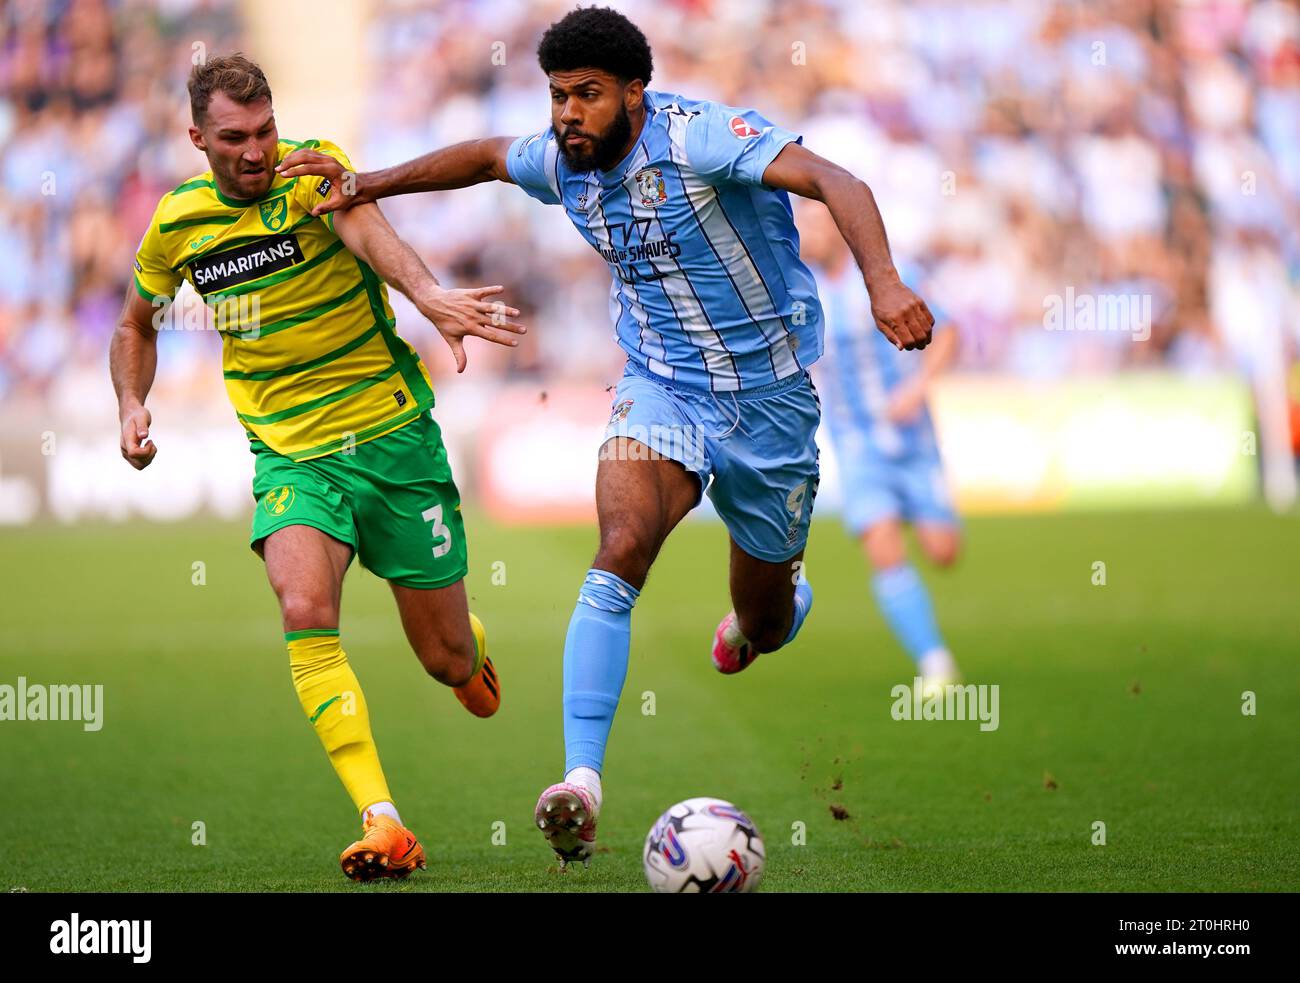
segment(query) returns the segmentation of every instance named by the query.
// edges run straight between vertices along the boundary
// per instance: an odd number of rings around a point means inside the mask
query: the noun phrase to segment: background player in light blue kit
[[[921,358],[897,350],[872,326],[869,295],[827,209],[814,203],[802,203],[798,211],[803,257],[815,271],[825,319],[825,353],[815,372],[824,414],[842,479],[844,524],[860,540],[873,571],[872,590],[883,617],[916,666],[927,692],[957,678],[957,667],[941,635],[926,586],[909,560],[902,527],[911,525],[922,553],[938,567],[954,564],[961,547],[960,527],[949,494],[926,395],[932,380],[950,365],[956,353],[957,333],[938,306],[929,304],[935,319],[933,341]],[[916,288],[921,272],[907,263],[898,264],[904,281]]]
[[[718,670],[732,674],[794,639],[812,605],[812,589],[799,574],[819,475],[815,437],[821,411],[808,371],[822,351],[822,316],[812,275],[801,261],[788,191],[825,203],[871,289],[874,317],[891,345],[924,349],[934,321],[924,303],[898,278],[881,219],[870,189],[843,169],[802,148],[799,137],[754,112],[647,90],[654,64],[641,30],[609,8],[578,8],[549,27],[537,52],[551,95],[551,126],[529,136],[468,141],[374,174],[345,175],[336,161],[299,150],[282,163],[282,173],[332,175],[334,189],[317,212],[400,193],[456,189],[492,179],[514,184],[544,203],[562,206],[576,229],[607,263],[611,274],[610,310],[627,362],[601,452],[595,491],[601,543],[580,590],[565,642],[564,675],[565,780],[544,790],[535,808],[535,820],[561,861],[588,860],[593,850],[606,744],[627,672],[632,609],[663,541],[707,491],[730,535],[730,587],[734,608],[715,630],[711,659]]]

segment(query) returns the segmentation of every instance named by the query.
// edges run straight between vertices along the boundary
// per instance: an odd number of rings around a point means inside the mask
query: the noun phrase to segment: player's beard
[[[608,170],[620,161],[623,149],[631,135],[631,121],[626,106],[620,105],[618,113],[604,134],[598,137],[581,130],[576,132],[591,139],[591,147],[587,152],[576,153],[567,146],[565,137],[570,131],[553,127],[559,149],[566,162],[573,171]]]
[[[239,200],[250,200],[259,198],[268,191],[274,179],[273,163],[264,164],[260,173],[253,175],[247,173],[243,160],[237,160],[232,164],[225,162],[215,162],[210,160],[219,187],[229,196]]]

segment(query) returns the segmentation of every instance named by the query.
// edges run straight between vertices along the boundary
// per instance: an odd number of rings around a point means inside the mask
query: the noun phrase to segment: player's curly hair
[[[568,71],[585,68],[593,68],[605,71],[624,81],[640,80],[645,86],[650,82],[653,64],[650,46],[641,30],[622,14],[609,7],[577,7],[550,26],[543,36],[538,48],[538,60],[543,72]]]
[[[201,126],[206,116],[213,92],[223,92],[234,102],[245,105],[261,98],[271,99],[271,88],[261,68],[241,53],[214,57],[194,66],[188,80],[188,90],[190,98],[192,118],[195,126]]]

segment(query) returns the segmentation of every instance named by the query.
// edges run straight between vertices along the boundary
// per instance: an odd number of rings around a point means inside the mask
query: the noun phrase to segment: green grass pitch
[[[816,523],[807,560],[817,602],[798,643],[730,679],[714,673],[707,654],[713,628],[726,609],[725,536],[720,524],[686,524],[669,541],[634,612],[631,668],[607,757],[599,846],[591,868],[560,872],[530,818],[537,794],[561,775],[561,650],[574,596],[595,547],[595,529],[500,529],[469,515],[472,607],[485,621],[505,700],[496,719],[475,720],[421,670],[404,641],[387,586],[354,564],[345,587],[342,639],[366,691],[381,757],[403,817],[425,841],[430,868],[406,882],[354,886],[340,874],[335,856],[357,834],[357,818],[295,701],[273,597],[240,523],[38,527],[0,532],[0,683],[103,683],[104,729],[88,734],[78,722],[0,722],[0,889],[142,891],[643,891],[642,838],[662,808],[689,796],[732,799],[756,819],[769,850],[764,891],[1297,890],[1300,879],[1300,522],[1259,511],[972,519],[959,568],[927,576],[947,638],[970,682],[1000,685],[1000,728],[984,734],[971,722],[895,722],[889,689],[912,674],[874,607],[859,550],[831,519]],[[1256,693],[1257,714],[1242,714],[1243,691]],[[1091,584],[1096,560],[1106,563],[1106,586]],[[206,585],[191,584],[194,562],[205,563]],[[207,845],[192,845],[193,823],[203,822]],[[1096,821],[1106,823],[1106,845],[1092,844]]]

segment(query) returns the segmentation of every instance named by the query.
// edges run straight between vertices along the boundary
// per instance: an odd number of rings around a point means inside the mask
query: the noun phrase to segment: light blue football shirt
[[[563,204],[572,223],[608,264],[611,272],[610,310],[619,344],[636,363],[656,376],[689,388],[732,392],[762,387],[806,370],[822,353],[822,315],[812,274],[799,258],[799,241],[787,192],[762,185],[762,174],[784,146],[802,138],[771,123],[754,111],[647,90],[647,116],[638,141],[626,158],[610,171],[573,171],[567,166],[551,128],[514,141],[506,158],[510,177],[531,196],[548,204]]]

